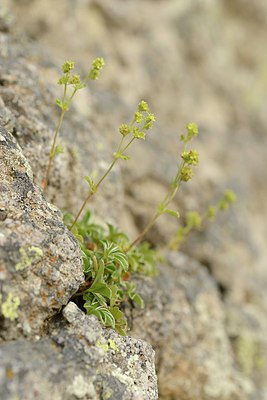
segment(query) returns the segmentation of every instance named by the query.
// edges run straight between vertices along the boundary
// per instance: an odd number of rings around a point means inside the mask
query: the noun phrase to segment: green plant
[[[90,188],[88,193],[75,217],[70,214],[65,214],[65,223],[77,238],[81,249],[84,267],[85,281],[76,294],[75,298],[88,314],[94,314],[107,327],[113,328],[123,335],[127,332],[127,322],[123,311],[123,305],[128,301],[135,302],[140,308],[144,306],[143,300],[136,291],[136,286],[132,278],[136,274],[152,276],[156,274],[156,267],[157,253],[146,243],[138,244],[160,216],[167,213],[179,219],[178,211],[171,209],[170,204],[182,184],[189,181],[193,175],[193,168],[198,164],[199,156],[196,150],[188,149],[189,142],[198,135],[198,126],[194,123],[187,124],[186,133],[180,136],[183,146],[180,161],[178,165],[176,174],[172,180],[167,194],[157,206],[155,213],[145,228],[132,243],[126,235],[110,224],[104,226],[93,222],[90,211],[86,211],[82,219],[80,218],[89,200],[97,191],[99,187],[111,171],[119,159],[125,160],[130,159],[125,153],[136,139],[146,139],[146,134],[152,127],[155,120],[154,114],[150,113],[148,105],[145,101],[141,101],[130,124],[122,124],[119,129],[121,139],[109,166],[99,180],[95,183],[92,177],[84,176]],[[86,86],[89,79],[97,79],[105,61],[101,57],[93,61],[92,67],[86,77],[82,82],[79,75],[71,73],[75,65],[71,60],[63,64],[62,69],[63,74],[60,78],[58,83],[63,86],[63,99],[57,99],[57,104],[61,109],[61,113],[54,136],[44,183],[44,191],[48,186],[53,158],[63,150],[56,144],[64,116],[73,98],[78,91]],[[200,227],[202,218],[197,214],[191,212],[186,215],[186,224],[179,232],[175,244],[189,233],[191,229]],[[233,195],[228,191],[220,203],[214,207],[208,208],[207,217],[211,219],[215,216],[218,209],[226,209],[233,200]]]
[[[77,92],[87,86],[89,80],[94,80],[98,79],[100,70],[103,68],[104,64],[103,58],[96,58],[93,62],[91,67],[86,77],[82,81],[78,74],[72,74],[71,72],[74,68],[74,61],[66,61],[62,66],[62,76],[58,79],[58,84],[63,86],[63,95],[62,99],[58,98],[56,101],[56,103],[61,110],[61,113],[57,124],[52,143],[49,155],[48,163],[44,180],[43,181],[43,188],[44,192],[45,192],[49,183],[49,179],[53,161],[54,157],[64,151],[62,147],[57,145],[58,136],[60,131],[61,126],[66,112],[67,112],[72,101]]]
[[[80,217],[86,205],[90,199],[97,191],[99,187],[106,178],[113,168],[119,159],[126,160],[130,159],[125,153],[125,152],[137,138],[137,140],[141,139],[145,140],[147,131],[151,129],[155,120],[154,114],[150,113],[148,105],[145,101],[141,101],[138,106],[131,123],[129,124],[122,124],[119,129],[119,131],[122,136],[116,151],[113,154],[113,160],[105,172],[96,184],[93,179],[88,176],[84,176],[89,185],[90,189],[88,194],[82,204],[70,228],[72,230]]]
[[[138,274],[153,276],[156,272],[156,265],[157,253],[145,243],[126,252],[126,250],[129,246],[129,240],[126,234],[120,232],[117,228],[110,224],[103,226],[93,222],[90,211],[86,211],[84,217],[76,223],[74,232],[79,242],[81,248],[84,266],[85,282],[80,288],[75,297],[82,297],[83,301],[83,306],[87,313],[95,315],[106,327],[110,327],[125,335],[127,328],[127,321],[121,309],[122,305],[127,301],[134,301],[140,308],[144,306],[143,299],[136,293],[136,285],[131,279],[133,275]],[[65,214],[65,223],[70,227],[73,223],[73,217],[69,214]]]
[[[223,196],[217,203],[218,204],[208,206],[207,210],[201,215],[196,211],[190,211],[186,213],[185,218],[185,222],[183,226],[179,227],[174,238],[170,242],[168,246],[171,250],[177,250],[180,248],[181,244],[185,242],[190,232],[195,229],[199,230],[203,229],[204,224],[208,221],[214,221],[219,211],[224,211],[228,209],[230,205],[236,201],[236,197],[234,193],[230,190],[226,190]]]
[[[131,244],[130,243],[129,250],[140,241],[142,240],[145,235],[152,227],[155,223],[158,218],[163,214],[168,214],[177,218],[180,216],[178,211],[170,209],[169,205],[175,196],[178,190],[181,186],[183,182],[188,182],[193,176],[193,171],[192,167],[197,165],[199,160],[199,153],[195,150],[188,150],[187,147],[188,143],[195,137],[198,135],[198,126],[194,123],[189,123],[186,128],[187,128],[187,133],[180,136],[180,138],[183,143],[183,149],[181,155],[181,160],[178,165],[176,174],[171,183],[168,191],[166,195],[162,201],[158,203],[155,213],[149,222],[143,230]]]

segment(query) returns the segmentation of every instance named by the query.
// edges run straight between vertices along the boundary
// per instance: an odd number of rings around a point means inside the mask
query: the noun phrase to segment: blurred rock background
[[[266,287],[267,283],[266,228],[267,210],[266,199],[267,187],[267,171],[265,165],[267,142],[266,128],[267,124],[266,100],[267,94],[267,61],[265,47],[267,36],[267,5],[265,1],[225,0],[218,2],[210,0],[20,0],[1,0],[2,24],[12,25],[20,41],[23,35],[31,38],[33,46],[37,43],[43,47],[43,53],[29,54],[28,59],[33,65],[40,63],[44,66],[39,73],[42,81],[50,85],[55,98],[60,94],[56,85],[55,65],[59,66],[67,59],[75,60],[81,72],[85,72],[94,57],[103,56],[107,62],[100,80],[93,84],[90,92],[81,93],[75,103],[76,121],[88,119],[88,126],[94,126],[96,132],[101,132],[94,142],[86,145],[103,154],[108,162],[109,150],[106,143],[115,144],[118,139],[117,127],[130,119],[140,99],[147,100],[158,121],[146,143],[137,143],[131,152],[132,159],[120,167],[123,176],[124,198],[119,198],[120,211],[115,213],[106,206],[101,216],[112,217],[130,235],[135,236],[152,213],[174,172],[179,158],[179,135],[189,121],[194,121],[199,125],[200,135],[195,145],[200,151],[200,163],[192,183],[185,185],[174,204],[180,211],[195,209],[201,211],[218,200],[225,188],[232,188],[238,196],[238,201],[231,211],[222,215],[204,231],[192,234],[189,242],[181,249],[205,265],[219,287],[224,306],[225,322],[239,369],[253,380],[258,390],[255,399],[267,399],[267,390]],[[148,238],[153,244],[165,246],[177,229],[176,223],[168,217],[160,221]],[[51,199],[59,206],[75,209],[76,204],[51,193]],[[84,153],[84,165],[94,170]],[[86,137],[78,133],[78,142],[86,141]],[[65,134],[76,136],[74,131]]]

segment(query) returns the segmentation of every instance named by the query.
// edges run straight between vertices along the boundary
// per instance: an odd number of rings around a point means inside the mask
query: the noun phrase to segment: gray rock
[[[1,34],[0,91],[0,236],[0,352],[0,386],[1,400],[28,399],[110,399],[157,400],[157,379],[154,366],[154,352],[148,343],[129,337],[122,337],[113,331],[103,329],[95,317],[88,317],[71,302],[61,313],[62,308],[77,290],[84,279],[80,249],[76,240],[63,223],[61,212],[45,198],[39,186],[44,175],[50,141],[47,133],[52,124],[50,113],[52,95],[43,78],[46,67],[36,67],[26,59],[34,53],[34,47],[28,45],[26,40],[5,34]],[[47,197],[68,210],[75,208],[85,190],[80,183],[77,173],[82,164],[75,159],[66,138],[66,153],[55,162]],[[98,195],[98,216],[108,215],[111,220],[118,213],[121,196],[119,174],[117,169],[111,176],[103,192],[107,195],[104,203]],[[95,162],[100,172],[106,168],[106,163],[98,162],[104,151],[95,152],[90,142],[84,140],[85,123],[79,121],[77,116],[66,120],[64,131],[79,129],[75,139],[80,143],[86,166]],[[40,97],[40,80],[45,85],[44,96]],[[89,135],[92,142],[96,141],[92,131]],[[69,133],[69,141],[73,143],[73,132]]]
[[[31,43],[22,35],[0,31],[0,78],[0,125],[13,134],[21,147],[25,156],[31,164],[34,182],[40,185],[44,179],[55,128],[59,117],[59,110],[54,100],[62,95],[60,88],[56,84],[61,73],[59,64],[56,68],[50,60],[51,56],[37,46]],[[112,160],[112,152],[107,144],[107,139],[87,117],[86,119],[81,109],[85,102],[88,108],[92,107],[90,93],[87,89],[83,90],[71,106],[69,111],[65,116],[59,136],[58,144],[63,147],[64,153],[54,159],[53,166],[50,177],[50,183],[46,195],[47,199],[64,211],[77,213],[88,191],[88,185],[83,176],[95,173],[100,177]],[[90,208],[96,210],[99,217],[111,221],[118,217],[122,201],[122,184],[120,179],[120,170],[117,166],[98,192],[98,201],[91,200]]]
[[[138,145],[132,152],[134,162],[127,164],[125,177],[126,207],[122,207],[122,197],[117,195],[124,188],[116,171],[96,208],[99,215],[116,217],[126,231],[135,235],[154,211],[157,202],[173,173],[179,156],[178,135],[188,121],[194,120],[199,124],[201,134],[197,145],[201,155],[199,167],[192,185],[185,185],[174,206],[183,211],[194,209],[204,210],[208,204],[216,202],[226,187],[234,188],[238,196],[238,203],[231,212],[222,216],[215,225],[193,236],[183,251],[206,264],[218,284],[223,301],[220,305],[227,324],[217,349],[221,349],[229,334],[234,351],[231,357],[228,353],[230,344],[228,340],[226,364],[232,359],[250,382],[255,381],[252,400],[266,400],[267,365],[266,348],[266,214],[266,58],[265,54],[267,10],[266,1],[228,0],[221,2],[209,1],[163,1],[147,0],[140,2],[117,0],[108,1],[103,0],[57,1],[1,0],[18,16],[12,28],[7,11],[0,13],[0,76],[0,124],[10,130],[17,139],[33,168],[35,182],[41,183],[47,154],[57,115],[50,109],[54,99],[56,75],[51,60],[52,53],[59,64],[70,57],[79,62],[84,72],[88,67],[88,57],[106,56],[107,66],[100,81],[92,87],[94,95],[92,100],[88,93],[75,104],[75,118],[67,117],[62,137],[70,139],[71,147],[66,143],[64,156],[57,159],[48,198],[60,207],[74,211],[81,192],[87,190],[80,184],[80,164],[86,165],[86,174],[97,166],[99,159],[109,160],[105,151],[95,154],[93,143],[98,143],[98,149],[106,145],[102,132],[111,132],[110,139],[114,143],[114,128],[131,118],[132,113],[139,100],[145,96],[157,117],[157,123],[145,146]],[[190,368],[179,371],[192,391],[191,398],[197,398],[194,388],[209,387],[218,367],[218,376],[222,377],[216,349],[212,353],[202,344],[201,337],[209,338],[203,325],[192,356],[185,345],[181,347],[188,356],[197,358],[198,341],[201,356],[211,358],[213,365],[210,378],[206,378],[207,371],[204,367],[204,384]],[[155,243],[166,243],[176,230],[175,224],[166,219],[159,223],[148,237]],[[165,379],[159,379],[167,398],[177,398],[175,391],[176,374],[172,374],[165,387]],[[49,52],[41,54],[34,44],[29,45],[21,38],[21,30],[42,43]],[[159,300],[149,314],[158,329],[162,319],[157,310],[166,310]],[[189,298],[198,299],[197,288],[201,281],[189,279],[186,285]],[[72,152],[74,132],[84,150],[75,158]],[[161,336],[144,324],[153,339],[153,344],[160,348]],[[223,325],[223,318],[219,321],[212,315],[207,315],[207,330],[211,329],[213,318],[218,325]],[[190,398],[190,391],[179,380],[180,391],[186,399]],[[195,325],[189,318],[188,327],[188,337],[194,336]],[[5,33],[10,29],[19,31],[19,35],[12,38]],[[92,125],[88,132],[83,118],[90,119]],[[218,377],[220,392],[223,397],[222,382]],[[172,386],[172,394],[168,396],[167,385]],[[65,172],[70,166],[72,171],[68,177]],[[186,314],[180,321],[188,322]],[[47,90],[47,83],[51,83],[51,91]],[[244,389],[244,399],[250,389]],[[0,218],[5,218],[5,212],[0,213]],[[149,280],[146,287],[154,286]],[[230,377],[235,376],[230,367]],[[207,392],[203,398],[210,399]],[[241,397],[242,390],[236,389]]]
[[[46,201],[39,187],[33,183],[31,167],[13,136],[4,129],[0,127],[0,154],[1,166],[0,171],[1,191],[0,206],[1,213],[0,232],[0,259],[1,304],[2,314],[7,318],[1,319],[1,326],[0,337],[7,339],[13,339],[22,334],[27,336],[39,333],[44,327],[44,322],[62,308],[75,292],[83,281],[83,269],[79,245],[73,236],[62,222],[62,216],[59,210]]]
[[[203,266],[182,254],[178,253],[165,254],[165,260],[159,268],[159,276],[154,280],[139,282],[139,289],[143,296],[145,303],[145,310],[131,309],[132,325],[131,334],[151,343],[156,352],[156,365],[159,382],[159,395],[161,399],[236,400],[243,400],[250,399],[255,389],[253,382],[237,369],[232,347],[225,325],[225,315],[224,306],[219,297],[218,290],[214,281]]]
[[[74,303],[69,303],[63,311],[65,319],[61,318],[50,325],[50,336],[35,342],[20,340],[0,345],[1,364],[0,369],[0,378],[1,400],[11,400],[15,398],[26,400],[70,400],[79,399],[96,400],[100,399],[121,400],[157,400],[157,380],[154,367],[154,352],[149,344],[130,337],[123,337],[110,330],[104,330],[94,316],[85,316]]]

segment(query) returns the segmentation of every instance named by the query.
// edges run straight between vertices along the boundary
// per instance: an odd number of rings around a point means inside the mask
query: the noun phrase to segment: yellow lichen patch
[[[43,250],[35,246],[32,246],[27,249],[26,249],[22,247],[20,250],[21,257],[20,262],[16,264],[16,271],[23,270],[32,265],[32,263],[39,261],[42,258],[43,254]]]
[[[108,339],[108,343],[110,348],[116,351],[118,351],[118,348],[114,340],[110,339]]]
[[[247,335],[245,336],[239,337],[236,344],[236,348],[237,358],[242,369],[247,375],[251,376],[255,369],[259,369],[263,367],[264,363],[264,359],[261,355],[261,347],[259,342],[251,335]]]
[[[4,317],[13,321],[18,318],[18,315],[17,310],[19,306],[20,302],[20,300],[18,296],[13,296],[10,292],[5,302],[1,304],[1,311]]]
[[[108,344],[106,343],[102,343],[99,341],[96,342],[96,347],[101,348],[106,352],[108,352],[109,348]]]
[[[109,349],[111,349],[115,351],[119,351],[119,350],[114,340],[110,339],[108,339],[108,343],[102,343],[99,341],[96,342],[96,346],[99,348],[101,348],[106,352],[108,352]]]
[[[7,367],[6,370],[6,377],[8,380],[12,380],[14,377],[14,371],[11,367]]]

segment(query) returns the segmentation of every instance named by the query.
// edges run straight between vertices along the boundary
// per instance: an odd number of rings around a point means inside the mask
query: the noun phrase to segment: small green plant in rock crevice
[[[75,295],[76,300],[86,310],[87,314],[95,314],[105,327],[110,327],[125,335],[127,330],[127,322],[123,312],[123,304],[128,301],[135,302],[140,308],[144,306],[142,298],[136,291],[136,287],[131,278],[136,274],[153,276],[156,272],[157,253],[146,243],[139,244],[148,231],[162,214],[168,214],[179,219],[179,211],[170,209],[170,204],[182,184],[188,182],[193,176],[193,168],[198,164],[199,156],[196,150],[188,149],[189,142],[198,135],[198,126],[194,123],[187,124],[186,133],[180,136],[183,146],[176,173],[164,198],[158,203],[155,213],[143,231],[131,242],[127,236],[112,225],[103,226],[93,222],[90,211],[86,211],[82,219],[82,215],[89,200],[97,191],[99,187],[107,177],[119,159],[125,160],[129,158],[125,153],[136,139],[146,139],[146,134],[152,127],[155,120],[154,114],[150,113],[148,105],[145,101],[141,101],[130,124],[122,124],[119,129],[121,139],[117,148],[113,154],[111,163],[99,180],[95,183],[92,177],[85,176],[90,189],[75,217],[70,214],[65,214],[65,223],[77,238],[81,248],[84,266],[85,281]],[[92,66],[85,79],[81,80],[79,75],[71,73],[75,65],[71,60],[63,64],[62,69],[63,74],[60,78],[58,83],[63,86],[63,99],[57,99],[57,105],[61,108],[61,112],[54,136],[43,186],[45,191],[47,187],[54,157],[63,150],[56,144],[64,116],[73,98],[78,91],[86,86],[89,79],[97,79],[105,61],[101,57],[93,61]],[[177,235],[174,244],[185,238],[189,231],[200,226],[202,217],[195,213],[187,214],[187,223]],[[233,200],[229,191],[219,205],[209,208],[208,215],[211,220],[218,210],[227,208]]]
[[[129,237],[110,224],[105,227],[92,221],[91,213],[87,211],[82,219],[75,224],[75,234],[79,242],[81,248],[84,266],[85,282],[76,294],[74,298],[82,298],[83,302],[82,306],[88,314],[96,315],[103,325],[115,329],[121,334],[125,335],[127,330],[127,321],[121,309],[124,302],[131,301],[142,307],[144,306],[143,300],[136,291],[136,286],[131,280],[132,274],[140,274],[150,276],[156,275],[156,252],[150,248],[147,242],[135,247],[126,253],[126,250],[129,246]],[[73,223],[73,217],[69,214],[65,214],[65,223],[70,227]]]

